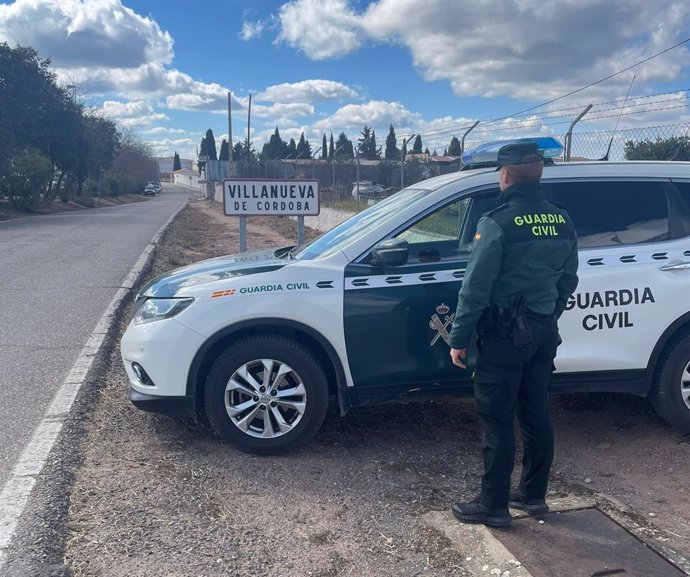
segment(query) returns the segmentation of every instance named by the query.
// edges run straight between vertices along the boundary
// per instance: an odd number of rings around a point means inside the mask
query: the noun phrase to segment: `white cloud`
[[[394,125],[397,133],[402,134],[406,130],[412,130],[412,127],[423,121],[420,114],[411,112],[398,102],[376,101],[370,101],[363,104],[348,104],[337,110],[334,114],[315,123],[314,127],[318,130],[338,132],[342,130],[346,132],[353,129],[361,130],[365,124],[376,129],[385,128],[387,133],[390,124]]]
[[[151,104],[141,101],[124,102],[114,101],[105,101],[102,105],[103,113],[110,118],[116,120],[126,127],[143,126],[170,119],[166,114],[155,112]]]
[[[685,37],[690,26],[690,13],[684,0],[664,0],[654,3],[643,0],[584,0],[547,3],[542,0],[498,0],[468,3],[455,0],[438,0],[420,4],[419,0],[376,0],[359,12],[346,0],[331,0],[318,4],[305,0],[296,0],[283,6],[280,12],[281,40],[301,50],[314,60],[339,57],[357,50],[366,40],[401,44],[409,49],[414,63],[427,81],[447,81],[459,96],[508,96],[531,100],[547,100],[614,73],[672,45]],[[681,47],[634,69],[640,80],[667,81],[677,78],[690,61],[690,52],[687,47]],[[620,75],[589,95],[603,92],[620,94],[627,86],[630,76]]]
[[[288,103],[289,102],[310,102],[326,100],[333,100],[349,98],[355,98],[358,94],[353,89],[342,83],[335,81],[319,79],[311,79],[293,83],[286,83],[270,86],[263,91],[255,96],[256,100]]]
[[[247,41],[257,38],[260,38],[266,26],[266,23],[261,21],[249,22],[251,21],[244,21],[240,34],[241,39]]]
[[[141,134],[147,135],[170,134],[176,134],[180,135],[187,134],[187,131],[183,129],[177,129],[166,127],[159,126],[148,129],[140,131]]]
[[[295,0],[282,6],[279,11],[280,33],[277,39],[303,51],[311,58],[317,60],[344,56],[360,47],[362,34],[359,29],[359,19],[350,8],[347,0],[322,0],[318,3],[311,0]]]
[[[64,68],[97,66],[127,68],[134,68],[151,61],[166,65],[173,60],[172,38],[151,19],[139,15],[129,8],[123,6],[120,0],[89,0],[85,2],[77,0],[17,0],[12,4],[0,5],[0,40],[32,46],[44,57],[50,57],[55,66]]]

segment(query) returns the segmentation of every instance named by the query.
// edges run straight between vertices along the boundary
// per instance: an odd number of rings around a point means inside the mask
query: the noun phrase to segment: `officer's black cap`
[[[539,149],[537,144],[533,142],[519,142],[506,145],[500,148],[498,152],[497,159],[498,166],[497,170],[504,166],[525,164],[543,161],[543,156],[539,153]]]

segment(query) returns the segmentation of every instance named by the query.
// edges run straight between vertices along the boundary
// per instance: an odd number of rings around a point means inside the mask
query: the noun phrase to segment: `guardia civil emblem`
[[[436,331],[436,333],[431,341],[430,346],[432,346],[441,338],[448,344],[450,344],[450,334],[448,329],[452,324],[455,317],[455,313],[449,314],[450,308],[442,302],[440,305],[436,307],[436,312],[431,317],[429,323],[430,328]]]

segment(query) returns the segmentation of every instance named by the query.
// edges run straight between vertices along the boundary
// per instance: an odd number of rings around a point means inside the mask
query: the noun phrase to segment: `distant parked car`
[[[148,184],[144,189],[143,193],[141,193],[145,196],[151,196],[155,197],[157,190],[156,192],[156,187],[152,184]]]

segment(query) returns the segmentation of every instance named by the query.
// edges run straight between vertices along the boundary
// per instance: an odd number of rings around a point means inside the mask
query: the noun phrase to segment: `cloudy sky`
[[[473,134],[483,140],[514,134],[564,134],[572,118],[588,103],[597,104],[581,127],[583,131],[612,127],[635,74],[620,127],[641,127],[690,121],[687,90],[690,86],[690,41],[581,92],[525,113],[520,113],[616,73],[690,38],[690,6],[686,0],[560,0],[371,0],[209,0],[200,3],[178,0],[20,0],[0,3],[0,41],[34,47],[42,57],[50,57],[63,85],[76,84],[79,98],[137,132],[161,156],[177,152],[191,159],[206,128],[212,128],[218,142],[228,134],[227,92],[233,92],[233,139],[246,136],[248,99],[252,95],[252,138],[258,151],[277,125],[285,140],[304,132],[316,150],[324,134],[344,132],[355,140],[365,124],[375,128],[378,144],[383,144],[391,123],[399,137],[421,133],[424,145],[441,153],[454,134],[459,137],[476,120],[482,121]]]

